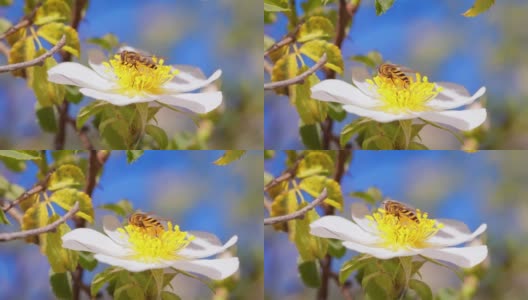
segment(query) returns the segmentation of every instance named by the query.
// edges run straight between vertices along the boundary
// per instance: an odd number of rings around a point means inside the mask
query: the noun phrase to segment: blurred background
[[[213,113],[213,129],[210,133],[204,128],[211,136],[208,147],[212,149],[261,149],[263,142],[263,99],[261,67],[262,40],[260,36],[262,29],[262,6],[259,0],[226,0],[174,1],[166,0],[144,1],[137,0],[117,1],[91,0],[79,29],[81,43],[81,62],[86,64],[88,50],[97,46],[85,42],[90,38],[103,36],[108,33],[116,35],[120,42],[166,58],[167,63],[192,65],[201,68],[208,77],[217,69],[222,69],[220,88],[224,94],[224,104]],[[36,102],[36,98],[23,79],[13,77],[7,73],[0,76],[0,149],[51,149],[53,135],[41,131],[37,124],[33,108]],[[192,120],[187,116],[164,109],[158,114],[159,126],[166,130],[169,138],[184,131],[194,134],[197,130]],[[6,18],[15,24],[23,15],[23,1],[17,0],[8,8],[0,8],[0,18]],[[75,150],[82,146],[78,138],[70,132],[66,147]],[[93,99],[86,99],[71,108],[72,115]],[[0,66],[6,63],[5,57],[0,56]]]
[[[115,203],[123,199],[129,200],[135,209],[153,213],[172,220],[184,230],[206,231],[215,234],[224,242],[234,235],[238,235],[239,239],[235,247],[230,248],[231,252],[240,258],[240,272],[234,277],[239,279],[230,295],[231,299],[260,299],[263,289],[263,237],[261,205],[262,179],[262,151],[250,151],[239,160],[225,166],[217,166],[212,163],[222,155],[223,151],[148,151],[137,161],[131,165],[127,164],[125,152],[118,151],[112,153],[104,168],[102,176],[93,196],[94,207],[109,203]],[[53,299],[48,277],[49,265],[46,258],[39,251],[37,246],[20,241],[13,241],[0,244],[0,299]],[[174,285],[177,293],[190,299],[212,299],[213,295],[207,286],[195,280],[185,280]],[[9,181],[29,188],[37,181],[36,176],[37,168],[29,162],[28,167],[23,173],[14,173],[7,171],[0,163],[0,175],[6,177]],[[95,209],[96,221],[91,227],[97,230],[102,230],[101,224],[103,215],[112,214],[109,210]],[[89,283],[94,276],[108,266],[100,263],[94,271],[86,273],[85,282]],[[0,226],[0,231],[10,231],[17,230],[18,226]]]
[[[487,92],[481,100],[488,109],[488,124],[482,125],[489,130],[484,132],[481,149],[528,149],[528,121],[521,117],[528,112],[528,37],[527,24],[528,4],[526,0],[497,1],[489,11],[474,18],[467,18],[460,15],[471,7],[475,0],[453,0],[431,1],[399,0],[382,16],[375,16],[374,1],[362,1],[349,34],[344,42],[342,50],[345,62],[345,74],[342,80],[351,81],[351,68],[355,65],[350,58],[355,55],[365,55],[370,51],[379,51],[385,60],[410,67],[429,75],[430,81],[444,81],[462,84],[472,95],[480,86],[486,86]],[[265,149],[303,149],[298,132],[299,117],[297,113],[284,96],[277,96],[268,91],[265,96]],[[421,136],[430,149],[460,149],[460,143],[448,133],[428,126]],[[285,33],[287,21],[282,15],[275,24],[265,26],[265,33],[279,40]],[[346,120],[338,123],[334,132],[338,133],[342,127],[355,117],[349,116]],[[335,9],[335,4],[328,4],[329,9]],[[266,75],[265,82],[270,81]]]
[[[457,296],[462,288],[470,289],[476,285],[475,299],[524,299],[528,291],[528,200],[528,172],[525,161],[526,153],[519,151],[487,151],[472,153],[456,151],[355,151],[349,168],[342,180],[342,188],[346,206],[340,216],[350,219],[350,205],[356,201],[364,201],[349,196],[350,192],[365,191],[370,187],[378,187],[385,196],[404,202],[429,213],[430,217],[457,219],[467,224],[470,230],[474,230],[482,223],[488,224],[488,229],[482,237],[489,248],[488,258],[471,273],[476,278],[467,278],[463,282],[450,270],[427,262],[422,270],[423,280],[430,285],[435,295],[443,295],[442,299],[463,299]],[[285,233],[273,231],[271,226],[266,226],[264,234],[265,258],[265,293],[269,299],[315,299],[316,289],[304,288],[297,271],[298,252]],[[265,162],[265,170],[278,177],[285,168],[285,155],[277,151],[278,156]],[[342,264],[358,253],[348,250],[344,258],[333,261],[333,270],[337,272]],[[331,282],[331,299],[344,299],[336,285]],[[358,284],[353,282],[353,291],[356,295],[361,294]]]

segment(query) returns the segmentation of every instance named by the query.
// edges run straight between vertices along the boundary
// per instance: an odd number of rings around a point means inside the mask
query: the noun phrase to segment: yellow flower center
[[[372,226],[377,228],[380,236],[383,240],[382,247],[389,248],[395,251],[404,248],[424,248],[428,246],[426,240],[437,233],[444,225],[433,219],[428,219],[428,214],[416,209],[415,213],[418,221],[413,220],[407,217],[400,215],[399,217],[393,214],[388,213],[383,209],[380,208],[375,212],[372,215],[366,216],[371,222]]]
[[[143,262],[154,262],[162,260],[173,260],[178,258],[177,252],[188,246],[191,241],[194,240],[194,236],[180,230],[178,225],[173,225],[170,221],[167,224],[167,229],[152,227],[145,228],[129,224],[120,229],[119,227],[118,231],[127,237],[133,251],[134,251],[133,258]]]
[[[434,83],[428,82],[428,78],[417,73],[416,75],[416,79],[409,75],[409,83],[406,83],[400,79],[392,79],[378,75],[371,79],[367,79],[367,82],[371,85],[371,89],[378,93],[380,99],[383,103],[379,108],[380,110],[394,114],[412,112],[420,112],[428,110],[426,103],[438,95],[438,93],[442,91],[442,87],[437,87]]]
[[[120,93],[130,96],[149,94],[162,94],[163,90],[162,85],[171,80],[179,73],[179,70],[174,69],[170,66],[163,65],[165,60],[155,57],[151,57],[152,63],[146,63],[138,61],[134,63],[124,62],[121,59],[120,55],[117,54],[107,62],[103,63],[106,68],[106,71],[115,75],[118,84],[120,88]]]

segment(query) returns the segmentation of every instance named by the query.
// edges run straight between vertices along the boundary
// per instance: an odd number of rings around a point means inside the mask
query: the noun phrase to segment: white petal
[[[425,249],[422,254],[427,257],[435,259],[449,262],[461,267],[466,268],[470,268],[477,265],[483,261],[487,257],[488,251],[487,246],[483,245],[479,246],[456,248],[428,249]]]
[[[57,65],[48,70],[48,80],[55,83],[62,84],[72,85],[100,90],[108,90],[113,88],[114,84],[110,81],[102,77],[91,69],[78,63],[70,62],[65,62]]]
[[[160,95],[158,101],[166,104],[180,107],[185,108],[196,113],[207,113],[217,108],[222,102],[223,97],[222,92],[207,92],[205,93],[192,93],[186,94],[164,95]]]
[[[225,251],[228,248],[234,245],[238,240],[237,236],[233,236],[226,244],[222,245],[217,245],[215,241],[210,239],[207,235],[201,235],[198,233],[193,233],[195,239],[185,248],[178,252],[178,255],[182,256],[186,258],[203,258],[218,254]]]
[[[324,216],[310,224],[310,233],[313,235],[325,238],[332,238],[347,241],[353,241],[364,244],[370,244],[378,242],[379,238],[365,231],[360,227],[354,223],[344,218],[337,216]]]
[[[426,104],[430,107],[435,110],[442,110],[451,109],[470,104],[480,97],[485,93],[486,89],[485,87],[481,87],[473,96],[470,96],[466,89],[462,86],[452,83],[437,83],[437,85],[444,87],[444,90],[437,95],[438,96],[431,100]]]
[[[196,260],[186,261],[182,260],[174,261],[170,265],[176,269],[202,275],[210,278],[214,280],[221,280],[226,278],[232,275],[238,270],[239,266],[239,259],[236,257],[230,257],[232,258],[227,258],[204,260]]]
[[[364,94],[356,87],[342,80],[330,79],[328,80],[324,80],[315,85],[311,88],[312,98],[322,101],[341,103],[347,105],[354,105],[364,107],[373,107],[379,104],[379,101]]]
[[[199,80],[203,80],[207,79],[207,78],[201,69],[197,67],[189,65],[172,65],[172,67],[180,71],[180,72],[173,81],[189,82]],[[192,80],[186,80],[184,79],[189,79],[191,76]]]
[[[62,238],[64,248],[79,251],[86,251],[94,253],[99,253],[112,256],[127,256],[131,251],[117,244],[111,239],[105,235],[97,231],[86,228],[78,228],[80,229],[75,229],[65,234]]]
[[[468,229],[460,226],[462,225],[455,223],[451,223],[445,222],[443,228],[435,235],[427,240],[428,243],[434,246],[440,246],[445,247],[452,246],[468,242],[474,239],[481,234],[486,230],[487,226],[486,224],[482,224],[472,233],[466,233],[464,229]]]
[[[210,84],[221,76],[222,72],[221,70],[215,71],[209,78],[205,80],[195,76],[191,73],[187,73],[181,69],[180,72],[175,76],[173,80],[164,84],[163,87],[173,93],[180,93],[189,92],[201,88],[205,87]]]
[[[487,113],[485,108],[481,108],[479,109],[472,109],[457,111],[454,110],[450,111],[426,112],[420,113],[418,115],[419,117],[432,122],[439,123],[452,126],[460,130],[466,131],[471,130],[481,125],[486,119]]]
[[[366,216],[370,214],[370,212],[367,206],[363,203],[360,202],[356,202],[352,204],[351,208],[351,212],[352,218],[356,224],[362,228],[363,230],[371,233],[375,235],[378,233],[377,229],[372,226],[372,221],[366,218]]]
[[[97,254],[93,257],[101,262],[114,266],[120,267],[125,269],[131,272],[141,272],[146,270],[155,269],[161,269],[170,266],[172,262],[166,261],[151,263],[145,263],[138,261],[130,259],[123,258],[119,258],[102,254]]]
[[[397,120],[403,120],[417,118],[415,115],[409,114],[392,114],[377,110],[359,107],[360,106],[348,105],[343,105],[343,109],[348,112],[364,117],[372,119],[378,122],[386,123],[391,122]]]
[[[120,245],[125,247],[129,246],[128,240],[124,234],[124,233],[119,232],[117,229],[123,226],[122,225],[116,217],[112,215],[105,215],[103,218],[103,229],[107,236],[111,238],[114,242]]]
[[[94,98],[94,99],[103,100],[117,106],[123,106],[128,105],[133,103],[137,103],[153,101],[159,98],[161,95],[145,95],[129,97],[129,96],[121,94],[116,91],[101,91],[88,88],[81,88],[79,91],[86,96]]]
[[[389,259],[395,257],[407,256],[411,256],[420,254],[424,250],[420,249],[400,249],[396,251],[391,250],[386,248],[370,246],[353,242],[351,241],[343,242],[343,246],[349,249],[356,251],[356,252],[369,254],[377,258],[384,259]]]

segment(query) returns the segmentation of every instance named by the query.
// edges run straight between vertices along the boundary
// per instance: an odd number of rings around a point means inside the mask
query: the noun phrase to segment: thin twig
[[[34,186],[29,190],[25,192],[18,197],[7,206],[4,208],[2,208],[4,212],[8,212],[10,210],[15,206],[24,201],[30,197],[45,190],[46,190],[47,185],[50,177],[53,172],[53,171],[47,174],[45,178]]]
[[[300,156],[294,164],[294,165],[285,171],[279,176],[273,179],[265,185],[264,190],[266,192],[275,186],[294,177],[297,170],[299,164],[302,160],[304,156]]]
[[[57,44],[40,56],[34,59],[27,61],[19,63],[11,64],[3,66],[0,66],[0,73],[10,72],[15,70],[24,69],[29,67],[38,65],[40,66],[44,64],[44,60],[56,53],[66,44],[66,37],[64,34]]]
[[[15,207],[14,207],[10,209],[6,212],[12,217],[20,224],[22,224],[23,220],[23,213]],[[10,202],[3,199],[0,199],[0,208],[5,211],[7,208]]]
[[[0,234],[0,241],[10,241],[10,240],[26,238],[32,236],[38,235],[49,232],[55,231],[58,226],[63,223],[70,219],[73,215],[79,211],[79,202],[76,202],[72,208],[63,216],[54,222],[50,224],[43,227],[38,228],[24,231],[9,233],[4,233]]]
[[[16,32],[20,29],[23,28],[27,27],[33,24],[33,20],[35,16],[37,11],[42,5],[44,1],[40,1],[42,2],[37,3],[34,8],[30,14],[25,16],[16,24],[7,29],[5,32],[0,35],[0,39],[3,39]]]
[[[289,33],[284,36],[281,40],[277,42],[267,49],[264,53],[264,57],[269,55],[271,53],[281,48],[294,42],[295,42],[297,34],[300,28],[304,22],[299,22],[299,23],[292,32]]]
[[[67,123],[71,125],[72,128],[76,131],[78,136],[82,143],[84,148],[87,150],[95,150],[95,148],[92,143],[88,136],[88,132],[89,130],[87,126],[83,126],[83,127],[79,129],[77,128],[75,119],[68,117],[67,119]]]
[[[314,208],[319,204],[323,202],[328,196],[326,187],[324,188],[320,195],[315,199],[311,203],[295,212],[285,215],[281,216],[266,218],[264,220],[264,225],[272,225],[278,223],[286,222],[295,219],[302,219],[307,212]]]
[[[306,71],[292,78],[281,81],[278,81],[264,84],[264,90],[270,90],[272,89],[284,87],[295,84],[303,83],[306,78],[317,71],[318,70],[322,68],[327,61],[327,56],[325,52],[316,64],[315,64],[310,68]]]
[[[2,42],[0,42],[0,52],[7,58],[9,58],[10,54],[10,50],[8,46],[4,43]]]

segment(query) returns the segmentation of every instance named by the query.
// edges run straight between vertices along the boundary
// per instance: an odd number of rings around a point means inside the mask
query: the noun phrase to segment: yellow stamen
[[[444,225],[433,219],[428,219],[428,213],[423,213],[419,210],[416,210],[416,217],[418,218],[418,222],[410,219],[404,216],[399,217],[392,214],[388,213],[383,209],[379,209],[371,215],[365,216],[371,221],[371,225],[377,229],[383,241],[380,246],[394,250],[413,248],[424,248],[428,246],[426,240],[437,233]]]
[[[117,230],[126,236],[134,252],[133,257],[135,259],[144,262],[155,262],[163,260],[173,260],[178,258],[177,252],[188,246],[191,241],[194,240],[194,236],[180,230],[178,226],[168,222],[166,230],[154,227],[145,228],[129,224]]]
[[[163,65],[165,60],[154,57],[151,60],[156,64],[156,68],[138,62],[134,65],[127,63],[123,63],[121,60],[120,55],[116,55],[107,62],[103,63],[107,72],[115,75],[118,84],[120,88],[120,93],[130,96],[133,96],[147,94],[162,94],[163,90],[162,85],[171,80],[179,73],[179,70],[174,69],[170,66]]]
[[[379,108],[380,110],[394,114],[412,112],[420,112],[428,110],[426,103],[440,93],[443,90],[434,83],[428,82],[428,78],[417,73],[416,75],[416,79],[409,75],[410,83],[407,84],[399,79],[391,79],[377,75],[371,79],[367,79],[367,82],[371,85],[371,89],[375,91],[379,96],[379,98],[383,104]]]

